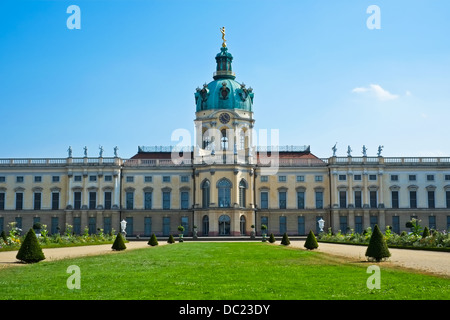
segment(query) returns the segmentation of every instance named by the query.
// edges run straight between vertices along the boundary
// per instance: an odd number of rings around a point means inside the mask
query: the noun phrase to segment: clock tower
[[[255,223],[254,218],[253,179],[256,153],[253,147],[252,140],[254,123],[253,114],[253,89],[235,80],[236,76],[232,69],[233,56],[228,51],[225,38],[225,28],[221,28],[223,42],[219,52],[215,58],[217,66],[213,76],[213,80],[196,89],[195,96],[196,110],[195,127],[194,170],[196,187],[194,222],[199,228],[200,235],[242,235],[251,233],[250,226]]]

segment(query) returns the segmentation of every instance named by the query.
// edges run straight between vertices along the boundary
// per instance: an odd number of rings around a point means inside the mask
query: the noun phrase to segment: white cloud
[[[388,91],[382,88],[380,85],[376,84],[371,84],[367,87],[358,87],[353,89],[352,92],[355,93],[368,93],[376,98],[381,101],[385,101],[397,99],[400,96],[391,93]]]

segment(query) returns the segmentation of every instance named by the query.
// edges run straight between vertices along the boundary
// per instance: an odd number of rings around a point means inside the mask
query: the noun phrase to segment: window
[[[54,182],[60,182],[60,177],[58,176],[52,176],[52,182],[56,183]]]
[[[266,230],[262,230],[262,233],[268,234],[267,233],[269,229],[269,226],[268,221],[269,221],[267,216],[261,216],[261,226],[264,225],[268,228]]]
[[[204,208],[208,208],[210,204],[210,182],[207,180],[205,180],[202,184],[202,207]]]
[[[89,176],[89,181],[92,182],[96,182],[97,180],[97,176],[96,175],[93,175]]]
[[[370,200],[370,207],[373,208],[377,208],[377,191],[371,191],[369,192]]]
[[[297,193],[297,208],[300,209],[305,209],[305,193],[304,191],[300,191],[298,192]]]
[[[37,183],[43,182],[42,181],[42,176],[35,176],[34,178],[34,182]]]
[[[183,234],[185,237],[188,233],[189,227],[189,218],[187,216],[183,216],[182,218],[181,216],[181,226],[185,227],[184,228]]]
[[[409,177],[409,181],[416,181],[416,175],[409,175],[408,179]]]
[[[181,209],[189,209],[189,192],[185,191],[182,191],[181,194]]]
[[[393,216],[392,219],[392,228],[394,233],[399,234],[400,234],[400,221],[399,216]]]
[[[355,216],[355,232],[361,234],[363,233],[363,217],[361,216]]]
[[[57,217],[52,217],[51,220],[51,234],[57,234],[59,231],[59,218]]]
[[[163,209],[167,210],[170,209],[170,196],[171,192],[169,191],[163,191]]]
[[[42,194],[40,192],[36,192],[35,194],[34,192],[34,210],[41,210],[41,204]]]
[[[74,181],[77,182],[81,182],[82,180],[82,176],[81,175],[78,175],[74,176]]]
[[[434,175],[430,174],[428,175],[427,176],[427,181],[434,181]]]
[[[436,216],[429,216],[429,229],[434,229],[435,231],[436,227]]]
[[[362,192],[360,191],[356,191],[354,192],[355,200],[355,208],[362,208]]]
[[[339,181],[346,181],[347,180],[347,176],[345,175],[339,175],[338,177]]]
[[[279,176],[278,179],[279,182],[286,182],[286,176]]]
[[[377,175],[373,174],[371,175],[369,175],[369,180],[372,181],[376,181],[377,179]]]
[[[59,210],[59,192],[52,192],[52,194],[51,198],[52,202],[51,209],[54,210]]]
[[[304,235],[305,233],[305,218],[303,216],[299,216],[298,219],[298,235]]]
[[[134,181],[134,176],[127,176],[126,178],[126,182],[131,183],[135,182]]]
[[[376,216],[370,216],[370,226],[373,232],[375,225],[379,224],[378,223],[378,217]]]
[[[15,217],[16,227],[22,229],[22,217]]]
[[[398,191],[391,191],[392,204],[392,208],[399,208],[399,195]]]
[[[189,176],[185,175],[184,175],[180,177],[181,181],[182,182],[189,182]]]
[[[22,176],[17,176],[16,178],[16,182],[19,183],[23,183],[24,181],[24,177]]]
[[[144,178],[144,182],[149,183],[153,182],[152,181],[152,176],[145,176]]]
[[[261,182],[268,182],[268,176],[261,176],[260,178]]]
[[[433,191],[428,191],[428,208],[435,208],[435,192]]]
[[[134,206],[134,192],[130,191],[126,192],[126,209],[129,210],[133,210]]]
[[[352,177],[354,177],[354,181],[361,181],[362,179],[362,175],[360,174],[356,174]]]
[[[321,191],[317,191],[315,192],[315,196],[316,208],[319,209],[323,209],[323,192]]]
[[[90,235],[95,234],[96,234],[96,218],[94,217],[89,217],[88,220],[88,230],[90,231],[88,231]]]
[[[287,193],[284,191],[280,191],[279,194],[279,208],[282,209],[286,209],[286,199]]]
[[[410,191],[410,208],[417,208],[417,192],[415,191]]]
[[[447,181],[450,181],[450,174],[446,174],[444,178],[446,182]]]
[[[2,183],[6,182],[6,177],[4,176],[0,176],[0,183]]]
[[[304,182],[305,181],[305,177],[302,175],[300,175],[296,177],[296,181],[299,182]]]
[[[171,177],[169,176],[163,176],[162,179],[163,182],[168,183],[171,181]]]
[[[106,234],[110,234],[112,232],[111,217],[104,217],[103,219],[104,233]]]
[[[218,183],[217,185],[218,189],[218,201],[219,207],[230,207],[231,203],[231,182],[230,182],[226,179],[221,179]]]
[[[285,234],[283,233],[287,232],[286,219],[287,221],[286,216],[280,216],[279,219],[279,230],[280,234]]]
[[[112,207],[112,192],[110,191],[105,191],[104,194],[104,206],[105,210],[110,210]]]
[[[345,191],[340,191],[339,194],[339,200],[340,208],[346,208],[347,206],[347,192]]]
[[[152,218],[150,217],[144,217],[144,236],[151,236],[152,232]]]
[[[446,208],[450,208],[450,191],[446,191]]]
[[[5,194],[6,193],[2,192],[0,194],[0,210],[5,210]]]
[[[209,233],[209,218],[206,214],[202,219],[202,226],[203,232],[202,232],[204,236],[207,236]]]
[[[391,175],[391,181],[398,181],[398,175]]]
[[[261,209],[268,209],[268,193],[267,191],[263,191],[262,193],[261,191]]]
[[[144,208],[145,210],[149,210],[152,209],[152,192],[144,192]]]
[[[347,232],[348,224],[347,220],[348,220],[347,216],[339,216],[340,229],[342,233],[346,233]]]
[[[104,181],[107,182],[112,182],[112,175],[105,175],[104,177]]]
[[[81,217],[74,217],[73,220],[73,233],[75,234],[79,234],[77,235],[81,234]]]
[[[315,177],[315,181],[318,182],[322,182],[323,180],[323,176],[319,175],[316,175]]]
[[[96,209],[96,192],[89,192],[89,209],[92,210]]]
[[[19,192],[17,193],[16,194],[16,210],[22,210],[23,208],[23,193]]]
[[[246,206],[246,182],[243,180],[242,179],[239,185],[239,205],[241,208],[245,208]]]
[[[76,210],[80,210],[81,208],[81,197],[82,193],[78,191],[76,192],[74,192],[74,209]]]

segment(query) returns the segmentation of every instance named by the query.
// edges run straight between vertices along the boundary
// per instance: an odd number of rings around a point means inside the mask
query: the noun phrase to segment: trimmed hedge
[[[304,247],[308,249],[309,250],[313,250],[317,248],[318,248],[318,243],[316,238],[311,229],[310,231],[304,245]]]
[[[32,227],[28,232],[23,243],[22,244],[16,256],[17,259],[25,263],[35,263],[45,259],[45,256],[39,243],[36,235]]]
[[[158,244],[157,238],[156,237],[154,233],[153,233],[149,241],[148,240],[148,245],[155,246],[159,245]]]
[[[118,251],[125,250],[126,248],[126,247],[122,233],[119,232],[117,235],[115,240],[112,246],[112,249]]]
[[[374,230],[371,236],[370,241],[365,254],[366,257],[374,259],[377,263],[391,256],[383,234],[381,232],[378,226],[379,225],[375,225]]]

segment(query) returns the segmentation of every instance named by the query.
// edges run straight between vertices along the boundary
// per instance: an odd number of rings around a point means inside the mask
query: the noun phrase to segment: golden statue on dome
[[[225,30],[225,27],[221,27],[223,28],[220,28],[222,34],[222,38],[223,42],[222,47],[226,48],[224,47],[226,47]]]

